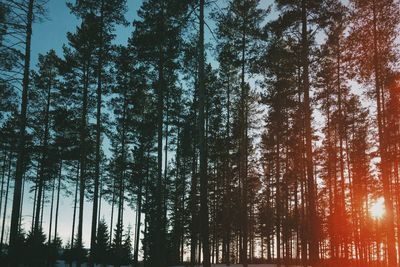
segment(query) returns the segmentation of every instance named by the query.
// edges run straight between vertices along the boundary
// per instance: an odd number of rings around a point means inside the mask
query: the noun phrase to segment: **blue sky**
[[[44,54],[51,49],[54,49],[60,56],[61,54],[63,44],[67,43],[66,32],[75,32],[75,28],[79,24],[79,20],[72,14],[71,15],[66,5],[66,2],[72,2],[75,0],[49,0],[47,7],[47,19],[40,23],[36,23],[33,27],[32,44],[32,67],[35,67],[37,60],[37,56],[39,53]],[[127,0],[128,10],[126,17],[130,24],[128,27],[118,26],[116,30],[116,37],[115,42],[121,44],[125,44],[130,36],[132,31],[132,26],[131,22],[136,18],[137,9],[141,6],[142,0]]]

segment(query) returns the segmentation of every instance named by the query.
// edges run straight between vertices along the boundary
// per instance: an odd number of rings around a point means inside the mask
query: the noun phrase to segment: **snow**
[[[211,267],[243,267],[243,265],[241,264],[232,264],[228,265],[224,264],[211,264]],[[273,264],[249,264],[248,267],[276,267],[279,265]],[[72,266],[68,264],[63,261],[58,261],[57,263],[57,267],[76,267],[76,263],[73,263]],[[289,265],[281,264],[281,267],[303,267],[299,265]],[[112,267],[112,265],[108,265],[106,266],[97,264],[94,266],[99,267]],[[189,265],[178,265],[176,266],[169,266],[172,267],[186,267]],[[84,263],[80,266],[83,267],[87,267],[89,266],[85,263]],[[195,265],[195,267],[202,267],[202,265]],[[131,267],[128,265],[124,266],[120,266],[123,267]]]
[[[64,261],[57,261],[57,264],[54,266],[61,267],[75,267],[77,266],[75,262],[71,265],[67,263]],[[113,267],[113,265],[105,265],[95,264],[95,267]],[[88,264],[87,263],[83,263],[82,262],[81,267],[88,267]],[[127,265],[123,265],[120,267],[132,267],[128,265]]]
[[[243,267],[243,265],[241,264],[232,264],[228,265],[224,264],[211,264],[212,267],[228,267],[226,266],[233,267]],[[279,265],[273,264],[248,264],[248,267],[276,267]],[[301,267],[303,266],[297,265],[289,265],[281,264],[281,267],[289,266],[292,267]],[[185,267],[187,266],[180,265],[178,266],[170,266],[173,267]],[[202,267],[202,265],[195,265],[195,267]]]

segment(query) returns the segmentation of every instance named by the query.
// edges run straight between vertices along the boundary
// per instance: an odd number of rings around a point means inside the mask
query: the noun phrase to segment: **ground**
[[[277,267],[277,265],[275,264],[249,264],[248,267]],[[63,262],[59,261],[57,267],[74,267],[77,265],[73,264],[72,266],[68,265]],[[221,264],[211,264],[212,267],[226,267],[229,265]],[[231,267],[243,267],[243,265],[241,264],[232,264],[228,266]],[[287,266],[288,267],[301,267],[303,266],[288,265]],[[178,266],[170,266],[173,267],[185,267],[187,266],[180,265]],[[81,267],[87,267],[87,265],[86,264],[82,264]],[[97,265],[95,266],[98,267],[103,267],[105,266]],[[196,265],[196,267],[202,267],[202,265]],[[282,264],[281,267],[286,267],[286,266]],[[129,266],[120,266],[123,267],[131,267]],[[110,265],[106,267],[111,267],[111,265]]]

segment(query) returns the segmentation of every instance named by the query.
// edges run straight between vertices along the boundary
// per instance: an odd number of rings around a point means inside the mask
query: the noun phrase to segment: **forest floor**
[[[241,264],[232,264],[228,265],[224,264],[211,264],[211,267],[228,267],[226,266],[233,267],[243,267],[243,265]],[[248,267],[276,267],[279,265],[273,264],[248,264]],[[287,265],[281,264],[281,267],[302,267],[304,266],[296,265]],[[182,265],[181,265],[179,266],[170,266],[173,267],[187,267]],[[196,265],[196,267],[202,267],[202,265]]]
[[[243,267],[243,265],[241,264],[232,264],[228,265],[224,264],[211,264],[212,267],[228,267],[226,266],[233,267]],[[277,267],[277,265],[275,264],[249,264],[248,267]],[[76,267],[75,263],[74,265],[73,263],[72,266],[62,261],[58,261],[57,263],[57,267]],[[303,267],[299,265],[286,265],[282,264],[281,267]],[[96,264],[96,267],[112,267],[112,265],[105,266]],[[177,266],[170,266],[173,267],[187,267],[184,265],[179,265]],[[84,264],[81,265],[81,267],[87,267],[88,265],[84,263]],[[202,265],[195,265],[195,267],[202,267]],[[125,265],[127,266],[120,266],[123,267],[130,267],[130,265]]]

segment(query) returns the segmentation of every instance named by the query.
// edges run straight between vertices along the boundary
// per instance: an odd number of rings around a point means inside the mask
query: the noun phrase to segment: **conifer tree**
[[[97,241],[95,250],[93,253],[94,261],[101,264],[105,264],[109,263],[110,259],[109,235],[108,228],[108,227],[103,217],[99,222],[99,224],[97,230]]]

